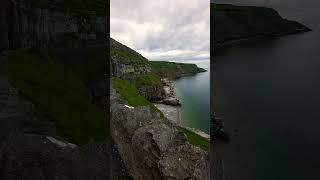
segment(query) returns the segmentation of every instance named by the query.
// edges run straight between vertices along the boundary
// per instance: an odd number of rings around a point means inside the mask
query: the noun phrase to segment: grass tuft
[[[79,76],[73,70],[54,60],[46,58],[39,53],[33,50],[21,50],[10,53],[8,57],[9,74],[9,78],[13,85],[19,89],[19,93],[30,100],[34,105],[33,112],[41,119],[46,119],[54,122],[57,127],[58,134],[68,140],[80,145],[88,143],[90,141],[97,141],[105,139],[108,135],[108,124],[103,110],[91,103],[89,96],[89,91]]]
[[[182,127],[179,127],[180,132],[184,133],[189,143],[202,149],[206,151],[209,151],[210,149],[210,140],[207,139],[193,132],[192,131]]]
[[[155,112],[159,112],[161,117],[164,117],[163,113],[156,107],[150,102],[140,95],[138,91],[134,85],[127,81],[117,77],[113,77],[112,80],[112,85],[118,94],[120,94],[121,98],[127,101],[129,105],[134,107],[141,106],[149,106],[151,111]]]

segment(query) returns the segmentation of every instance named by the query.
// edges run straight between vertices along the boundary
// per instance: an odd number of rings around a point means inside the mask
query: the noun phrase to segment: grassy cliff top
[[[152,74],[148,75],[145,75],[137,77],[134,81],[134,83],[136,87],[147,86],[158,86],[162,85],[162,82],[159,76]]]
[[[145,58],[139,54],[133,51],[124,49],[119,49],[112,47],[111,48],[110,52],[113,61],[117,61],[117,63],[129,65],[139,66],[140,65],[149,65],[149,61]]]
[[[108,123],[107,122],[104,111],[92,103],[89,96],[89,91],[81,77],[74,70],[55,60],[44,56],[39,52],[35,50],[21,50],[9,53],[8,58],[9,77],[10,81],[19,91],[20,96],[29,100],[34,106],[33,111],[39,120],[48,120],[54,122],[57,128],[58,135],[74,143],[82,145],[92,141],[99,141],[107,138],[109,131]]]
[[[201,68],[194,64],[180,63],[171,62],[159,61],[150,61],[150,64],[153,72],[161,77],[166,78],[174,78],[186,75],[197,74],[195,73],[205,72],[205,70]]]
[[[112,86],[121,97],[122,99],[127,101],[129,105],[134,107],[141,106],[146,106],[150,107],[150,110],[154,112],[159,112],[161,117],[164,117],[163,113],[156,107],[150,102],[140,95],[135,85],[134,85],[127,81],[117,77],[113,77],[112,80]]]

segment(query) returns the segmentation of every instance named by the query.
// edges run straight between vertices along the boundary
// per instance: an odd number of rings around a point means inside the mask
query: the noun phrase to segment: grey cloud
[[[210,4],[209,0],[163,0],[159,1],[153,0],[137,0],[133,1],[129,0],[111,0],[111,36],[117,40],[127,45],[140,52],[145,56],[150,59],[156,58],[165,60],[166,58],[184,60],[210,58],[208,57],[210,46]],[[173,52],[180,52],[178,53],[171,53]],[[189,52],[184,54],[183,52]]]

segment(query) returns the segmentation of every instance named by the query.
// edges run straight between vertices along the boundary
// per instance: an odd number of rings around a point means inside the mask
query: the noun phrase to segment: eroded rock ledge
[[[158,113],[149,111],[149,108],[143,107],[136,107],[134,108],[127,106],[125,102],[117,97],[119,96],[111,89],[111,133],[117,147],[120,155],[124,162],[131,176],[135,179],[197,179],[202,180],[209,179],[210,175],[209,164],[209,152],[203,150],[188,143],[185,136],[179,131],[177,126],[166,119],[160,117]]]

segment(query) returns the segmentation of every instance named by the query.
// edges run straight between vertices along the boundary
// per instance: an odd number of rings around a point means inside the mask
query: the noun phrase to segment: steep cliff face
[[[2,0],[0,8],[0,28],[1,32],[0,37],[0,50],[24,48],[25,47],[78,47],[87,46],[89,41],[96,43],[98,41],[103,42],[103,38],[105,38],[106,23],[105,22],[105,16],[98,11],[92,11],[88,10],[84,11],[75,6],[67,8],[66,3],[67,1],[62,0],[60,1],[35,1],[13,0]],[[96,0],[95,2],[106,7],[106,3],[100,2]]]
[[[80,179],[84,180],[99,179],[130,179],[116,149],[105,131],[109,129],[104,112],[108,95],[105,83],[106,56],[105,39],[106,35],[105,18],[106,1],[100,0],[89,1],[77,0],[43,0],[39,1],[31,0],[3,0],[0,4],[0,50],[1,54],[0,63],[0,179],[6,180],[19,179],[46,179],[50,178],[59,180],[70,179]],[[86,129],[81,130],[78,125],[83,123],[88,127],[96,123],[96,119],[102,123],[93,131]],[[100,139],[95,139],[93,132],[98,132],[102,135]],[[69,121],[70,129],[62,122],[67,119],[76,121]],[[65,106],[66,113],[56,108]],[[90,112],[87,116],[80,112]],[[73,91],[70,95],[68,89]],[[113,164],[110,168],[109,162]]]
[[[60,62],[69,62],[62,59],[58,61],[49,60],[50,55],[28,50],[17,50],[1,54],[0,63],[0,179],[4,180],[23,179],[36,179],[43,180],[49,177],[57,180],[74,179],[84,180],[99,179],[130,179],[117,149],[113,145],[113,141],[107,138],[108,134],[104,131],[108,129],[105,117],[98,115],[100,110],[103,114],[107,99],[107,89],[105,85],[105,80],[93,83],[91,91],[89,86],[85,87],[88,92],[82,91],[86,80],[92,81],[88,73],[90,68],[85,71],[80,67],[77,75],[75,71],[79,64],[72,66],[73,68],[66,64],[60,64]],[[98,121],[102,123],[92,131],[87,128]],[[99,132],[103,134],[100,140],[96,139],[92,132]],[[71,129],[67,129],[63,121],[74,119],[74,122],[69,121]],[[89,112],[92,107],[99,111],[85,115],[81,112]],[[78,138],[84,138],[91,141],[79,143]],[[70,100],[76,100],[74,95],[78,96],[78,102],[69,104]],[[67,105],[65,113],[57,108]],[[89,56],[91,61],[99,62],[93,56]],[[78,130],[80,136],[74,136]],[[86,129],[81,130],[82,123]],[[73,95],[68,94],[70,89]],[[14,53],[16,58],[11,58]],[[91,93],[93,98],[89,98]],[[83,108],[78,108],[84,104]]]
[[[184,134],[178,130],[178,127],[165,118],[161,118],[157,112],[150,111],[150,109],[146,107],[129,107],[126,102],[120,99],[113,89],[111,89],[111,133],[120,154],[130,174],[136,179],[156,179],[154,180],[171,179],[197,179],[205,180],[210,178],[209,167],[209,153],[188,143]]]
[[[154,106],[150,101],[158,101],[163,99],[167,95],[164,89],[165,81],[160,78],[171,78],[198,73],[204,71],[195,65],[191,64],[174,63],[164,62],[156,62],[156,65],[128,47],[117,42],[111,38],[111,53],[112,75],[111,102],[111,118],[110,122],[111,128],[111,135],[127,168],[130,175],[135,179],[173,179],[210,179],[209,166],[209,152],[203,147],[198,147],[189,140],[190,136],[186,135],[177,125],[170,122],[159,109]],[[209,141],[201,139],[207,145],[206,148],[209,148]],[[157,64],[161,63],[161,67]]]
[[[136,85],[141,95],[142,95],[147,99],[151,101],[159,101],[165,98],[165,92],[163,86],[163,82],[161,82],[161,78],[175,78],[183,76],[195,74],[200,72],[204,72],[205,70],[198,67],[194,64],[190,64],[169,62],[150,61],[132,49],[122,44],[111,38],[110,37],[111,51],[111,68],[112,76],[121,78],[129,81]]]
[[[266,37],[272,37],[290,34],[310,31],[311,29],[297,22],[288,20],[281,17],[278,12],[271,8],[247,6],[238,6],[223,4],[219,4],[211,3],[211,13],[213,25],[211,31],[213,38],[212,44],[216,47],[222,46],[235,41],[240,40],[251,38]]]
[[[146,75],[151,73],[151,68],[148,60],[144,57],[135,51],[111,38],[110,39],[110,44],[111,64],[112,64],[111,68],[112,76],[119,77],[120,77],[127,80],[132,80],[139,76]]]

